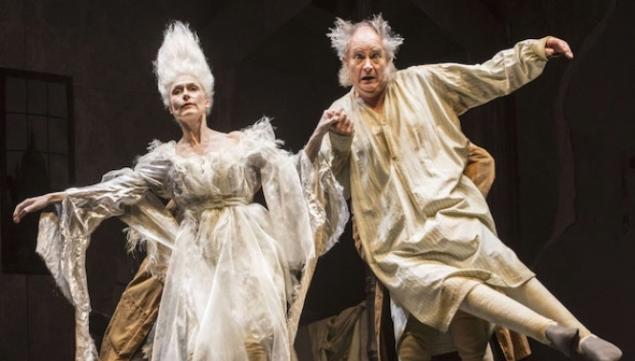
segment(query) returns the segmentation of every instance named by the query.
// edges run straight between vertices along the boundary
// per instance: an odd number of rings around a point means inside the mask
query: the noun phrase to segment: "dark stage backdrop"
[[[79,0],[0,0],[0,67],[63,76],[72,84],[74,179],[69,178],[71,185],[92,184],[108,170],[128,166],[152,139],[169,140],[179,136],[179,130],[161,104],[150,65],[162,40],[162,31],[169,18],[188,21],[197,29],[216,78],[216,91],[210,125],[219,130],[240,129],[264,115],[273,116],[278,135],[290,150],[298,151],[309,136],[322,111],[347,91],[337,85],[338,62],[325,35],[336,16],[357,19],[380,12],[406,40],[397,59],[398,67],[435,62],[480,62],[519,40],[553,34],[569,41],[577,57],[571,62],[552,60],[540,78],[511,96],[468,112],[462,119],[465,132],[476,143],[488,149],[497,160],[497,179],[489,200],[501,236],[575,314],[595,332],[622,346],[628,361],[635,352],[629,336],[634,319],[635,287],[629,278],[634,275],[635,221],[635,126],[632,102],[635,84],[635,28],[631,27],[635,2],[623,0],[533,0],[371,0],[187,1],[88,2]],[[3,272],[0,277],[0,360],[69,360],[73,358],[73,312],[48,275]],[[106,222],[94,235],[87,262],[93,308],[94,332],[98,339],[120,295],[139,261],[125,255],[122,225],[116,220]],[[326,317],[363,300],[365,270],[347,233],[333,251],[322,259],[305,308],[304,321]],[[533,360],[564,360],[556,353],[535,343]],[[2,230],[2,253],[9,241]],[[8,186],[3,179],[3,204]]]

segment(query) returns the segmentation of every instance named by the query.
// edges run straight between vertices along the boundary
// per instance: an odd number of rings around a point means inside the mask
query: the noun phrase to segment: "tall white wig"
[[[399,46],[405,41],[400,35],[393,32],[388,22],[384,20],[380,13],[367,20],[356,23],[337,18],[334,24],[327,35],[331,41],[331,45],[337,54],[342,63],[339,73],[339,80],[341,85],[347,87],[353,85],[345,62],[347,58],[350,45],[350,41],[355,31],[361,27],[367,26],[374,30],[382,39],[384,51],[388,61],[387,71],[390,76],[395,70],[394,62]]]
[[[165,107],[168,108],[170,103],[170,93],[171,87],[174,82],[179,76],[186,75],[192,76],[197,79],[200,84],[203,88],[210,103],[213,95],[214,79],[209,66],[200,45],[198,36],[190,30],[189,25],[178,21],[174,21],[168,25],[164,33],[164,39],[162,44],[158,51],[157,57],[153,64],[158,83],[158,89],[162,97]]]

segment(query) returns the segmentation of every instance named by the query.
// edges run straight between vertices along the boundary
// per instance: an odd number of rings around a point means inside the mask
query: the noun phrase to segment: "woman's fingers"
[[[17,205],[14,211],[13,215],[13,219],[15,223],[19,223],[21,219],[26,213],[27,206],[33,201],[31,199],[27,199]]]
[[[319,130],[323,130],[330,129],[338,133],[348,135],[352,134],[352,122],[348,119],[344,110],[340,108],[341,109],[330,109],[324,111],[318,127]]]
[[[17,205],[14,211],[13,215],[13,219],[15,223],[19,223],[24,216],[45,207],[48,203],[44,198],[40,197],[35,197],[33,198],[29,198]]]
[[[336,123],[332,126],[333,130],[340,134],[344,135],[348,135],[352,134],[353,127],[352,123],[347,117],[344,113],[338,119],[337,123]]]

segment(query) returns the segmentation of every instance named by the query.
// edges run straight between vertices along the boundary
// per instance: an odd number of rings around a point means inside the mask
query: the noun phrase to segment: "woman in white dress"
[[[149,258],[153,260],[153,272],[166,279],[152,346],[152,359],[176,361],[197,360],[290,360],[293,356],[292,341],[315,255],[327,250],[341,233],[348,216],[341,191],[328,168],[312,163],[324,135],[328,130],[350,135],[352,125],[340,111],[326,111],[304,150],[295,157],[280,149],[269,121],[265,119],[239,132],[223,133],[208,128],[206,118],[212,103],[213,78],[196,36],[186,25],[176,22],[169,25],[155,63],[159,89],[166,106],[182,129],[182,139],[165,143],[154,142],[147,153],[138,160],[134,169],[127,168],[107,174],[101,183],[27,199],[16,207],[13,217],[16,223],[27,214],[55,203],[57,212],[41,215],[38,249],[63,292],[76,308],[76,360],[97,360],[96,348],[88,332],[89,303],[84,263],[90,235],[103,219],[117,215],[130,226],[130,238],[147,241]],[[155,194],[173,200],[181,214],[177,223],[156,198]],[[261,186],[265,196],[267,209],[252,201]]]

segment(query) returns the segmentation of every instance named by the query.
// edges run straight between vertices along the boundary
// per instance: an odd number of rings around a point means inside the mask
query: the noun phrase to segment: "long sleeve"
[[[319,157],[312,163],[303,151],[296,156],[303,189],[305,193],[305,198],[309,200],[309,208],[315,236],[315,247],[317,255],[321,255],[329,251],[332,246],[336,243],[343,232],[346,224],[349,218],[348,208],[346,202],[344,189],[335,175],[332,169],[327,162],[321,161]]]
[[[324,138],[316,161],[318,169],[329,169],[332,175],[343,188],[345,198],[350,198],[350,161],[352,140],[353,136],[343,136],[330,132]]]
[[[284,251],[289,267],[293,269],[301,268],[305,262],[315,254],[314,247],[312,229],[307,201],[304,196],[299,176],[292,155],[277,147],[282,143],[275,139],[272,126],[266,118],[243,130],[243,136],[248,144],[249,154],[247,155],[250,165],[258,169],[260,176],[261,184],[274,234],[276,240]]]
[[[125,169],[107,174],[103,182],[90,186],[65,190],[65,198],[56,208],[56,213],[43,213],[40,219],[38,242],[36,251],[41,255],[62,292],[75,308],[76,328],[76,361],[88,361],[97,360],[97,351],[90,335],[88,322],[90,310],[90,303],[87,285],[85,262],[85,255],[90,242],[90,235],[101,221],[109,217],[123,215],[127,207],[139,203],[150,189],[161,187],[167,168],[167,161],[161,157],[159,151],[155,150],[140,159],[134,170]]]
[[[315,268],[317,256],[325,252],[338,240],[348,220],[348,211],[341,187],[335,178],[330,168],[316,161],[312,163],[303,151],[293,156],[278,148],[271,126],[268,121],[262,121],[244,131],[244,136],[253,139],[251,148],[253,153],[250,157],[253,164],[259,168],[263,191],[273,226],[276,239],[284,250],[290,270],[302,271],[289,295],[289,308],[287,318],[290,342],[293,342],[305,297]]]
[[[114,216],[119,216],[123,214],[126,206],[135,204],[142,200],[147,192],[152,188],[158,189],[162,186],[164,173],[167,168],[166,160],[148,159],[142,157],[134,170],[127,168],[108,173],[104,177],[102,182],[91,186],[76,188],[71,188],[65,191],[65,198],[61,205],[63,209],[70,216],[66,218],[68,230],[73,234],[90,234],[104,219]]]
[[[348,214],[342,189],[335,178],[330,168],[316,161],[312,163],[303,151],[293,156],[278,147],[280,142],[276,140],[270,124],[266,119],[245,130],[243,136],[248,138],[251,143],[250,162],[259,169],[262,187],[270,217],[275,227],[275,235],[285,251],[288,262],[291,268],[304,265],[308,259],[315,257],[316,251],[320,254],[332,246],[340,236],[348,219]]]
[[[317,157],[315,161],[311,162],[306,154],[302,151],[296,157],[305,198],[309,200],[309,209],[313,226],[315,249],[319,256],[329,251],[339,239],[349,218],[349,213],[343,188],[336,178],[329,162],[325,162],[325,157]],[[290,341],[294,339],[303,306],[317,262],[315,258],[305,265],[303,274],[296,292],[295,298],[288,312],[288,322]],[[348,175],[348,166],[344,170]],[[350,152],[350,143],[347,148]]]
[[[497,97],[509,94],[541,74],[547,61],[544,49],[547,38],[536,40],[532,39],[519,42],[512,48],[498,52],[493,58],[481,64],[473,65],[468,65],[449,63],[415,67],[429,72],[434,85],[440,89],[446,101],[454,110],[457,114],[461,114],[473,107],[487,102]]]

